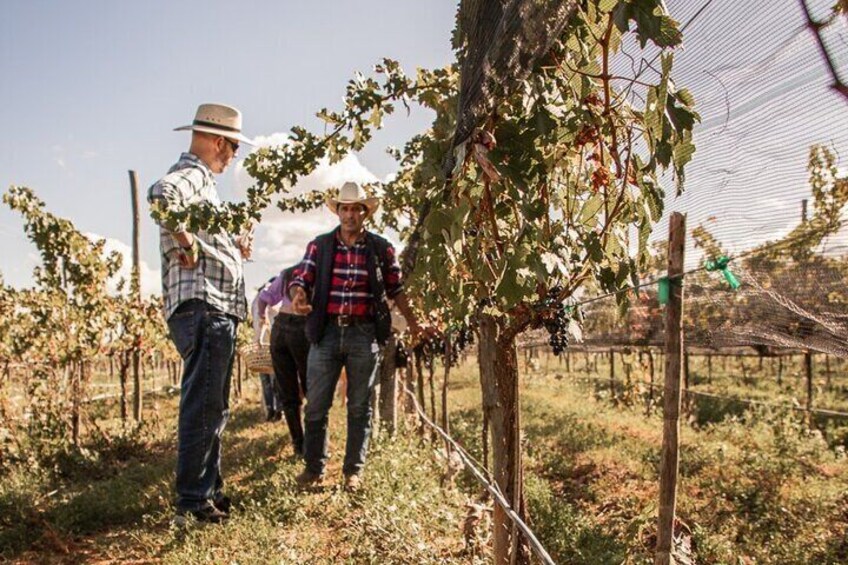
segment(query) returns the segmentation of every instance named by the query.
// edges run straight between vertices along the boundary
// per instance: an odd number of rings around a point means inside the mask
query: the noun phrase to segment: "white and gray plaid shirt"
[[[219,310],[244,321],[247,309],[245,294],[242,257],[234,237],[228,234],[211,235],[203,231],[193,234],[199,245],[199,257],[197,266],[193,269],[180,268],[179,261],[180,245],[171,233],[185,231],[184,225],[160,225],[160,245],[165,319],[169,318],[181,303],[191,299],[200,299]],[[164,208],[179,207],[206,201],[215,205],[221,204],[211,170],[198,157],[190,153],[183,153],[177,163],[170,168],[167,175],[150,187],[148,194],[148,202],[159,201]]]

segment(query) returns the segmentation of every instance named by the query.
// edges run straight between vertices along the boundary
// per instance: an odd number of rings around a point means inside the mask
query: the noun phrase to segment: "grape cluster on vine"
[[[464,324],[456,331],[451,333],[452,338],[450,342],[450,348],[448,348],[448,341],[443,337],[430,337],[418,343],[415,347],[415,351],[424,358],[441,357],[452,365],[457,365],[460,355],[468,346],[474,343],[474,331],[471,326]]]
[[[549,333],[549,343],[555,355],[559,355],[567,349],[569,342],[568,333],[570,314],[570,307],[566,307],[560,299],[563,289],[560,285],[555,285],[546,292],[544,297],[536,304],[536,308],[544,311],[544,318],[543,322],[546,329]]]
[[[544,325],[550,335],[549,340],[549,344],[552,348],[554,355],[560,355],[568,346],[568,333],[569,319],[567,309],[560,303],[555,309],[552,317],[545,320]]]

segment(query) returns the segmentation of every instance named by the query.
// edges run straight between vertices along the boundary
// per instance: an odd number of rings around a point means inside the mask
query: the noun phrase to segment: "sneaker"
[[[196,510],[190,510],[178,509],[174,521],[175,525],[185,525],[188,516],[192,516],[196,521],[206,523],[213,523],[217,524],[225,521],[229,516],[210,503]]]
[[[362,479],[360,474],[357,473],[349,475],[346,475],[344,479],[344,490],[347,492],[354,493],[359,491],[362,487]]]
[[[323,474],[314,473],[308,470],[304,470],[303,472],[298,475],[295,479],[297,484],[301,487],[316,487],[321,486],[324,476]]]
[[[232,506],[231,498],[225,495],[220,495],[214,499],[214,506],[219,510],[225,514],[229,514]]]

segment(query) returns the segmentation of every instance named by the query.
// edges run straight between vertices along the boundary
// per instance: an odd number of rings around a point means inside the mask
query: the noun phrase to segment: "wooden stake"
[[[813,404],[813,359],[812,352],[808,350],[804,355],[804,363],[806,379],[807,396],[806,403],[806,407],[809,417],[809,423],[811,427],[814,425],[813,412],[812,414]]]
[[[660,492],[657,543],[655,565],[670,565],[674,563],[672,554],[679,461],[679,419],[681,403],[681,362],[684,348],[682,326],[684,288],[682,282],[685,246],[685,216],[676,212],[671,215],[670,222],[668,276],[672,283],[669,302],[666,307],[666,363],[665,367],[663,441],[660,471]]]
[[[684,363],[683,367],[684,385],[683,404],[686,411],[688,414],[690,412],[689,405],[690,397],[689,393],[690,385],[690,359],[688,351],[687,352],[684,347]]]
[[[609,361],[610,367],[609,366],[610,376],[610,396],[611,400],[616,401],[615,380],[615,361],[614,350],[610,349],[608,353],[609,357]]]
[[[711,353],[707,355],[708,383],[712,383],[713,370],[712,363],[712,355]]]
[[[236,353],[236,396],[241,399],[242,393],[242,361],[240,353]]]
[[[654,400],[655,374],[655,365],[653,353],[651,349],[647,349],[647,353],[649,366],[649,383],[650,383],[648,395],[648,400],[646,410],[646,414],[650,414],[653,406]]]
[[[136,171],[130,170],[129,174],[133,222],[132,242],[133,264],[131,278],[131,292],[133,301],[140,304],[139,247],[139,222],[138,177]],[[133,417],[136,422],[142,421],[143,413],[143,396],[141,376],[139,371],[140,359],[140,336],[135,336],[135,345],[132,356],[133,394]]]

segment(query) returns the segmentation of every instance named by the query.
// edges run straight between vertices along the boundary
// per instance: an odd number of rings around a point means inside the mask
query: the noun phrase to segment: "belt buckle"
[[[347,327],[351,325],[352,319],[351,321],[351,316],[346,314],[339,314],[337,320],[338,326],[343,327]]]

